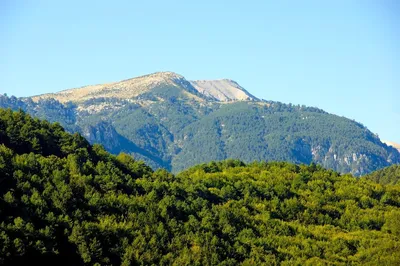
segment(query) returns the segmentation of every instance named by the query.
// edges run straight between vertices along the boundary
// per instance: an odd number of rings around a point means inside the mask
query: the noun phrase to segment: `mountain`
[[[88,86],[63,91],[55,93],[23,98],[0,96],[0,107],[16,110],[21,109],[36,117],[58,122],[70,132],[79,132],[92,143],[101,143],[111,152],[116,154],[122,151],[144,161],[154,168],[165,168],[176,173],[199,163],[232,158],[248,162],[256,160],[274,160],[308,164],[314,162],[343,173],[351,173],[357,176],[400,162],[400,153],[395,148],[383,144],[378,137],[361,124],[349,119],[331,114],[316,108],[257,99],[235,82],[230,80],[196,81],[188,81],[183,76],[170,72],[159,72],[153,74],[107,84]]]
[[[146,165],[125,154],[111,155],[99,145],[91,145],[79,134],[68,134],[58,123],[52,124],[29,116],[22,111],[0,110],[0,264],[5,265],[381,265],[399,265],[400,261],[400,197],[400,187],[380,185],[348,175],[342,175],[315,165],[297,165],[281,162],[263,162],[248,164],[235,160],[208,163],[185,170],[176,176],[164,170],[153,171]],[[110,135],[107,125],[102,125]]]
[[[31,97],[33,101],[38,101],[41,99],[54,99],[62,103],[69,102],[84,102],[88,100],[99,99],[132,99],[137,98],[141,95],[146,95],[154,91],[166,90],[165,87],[175,92],[179,91],[189,97],[192,97],[199,101],[203,101],[197,96],[200,96],[197,90],[192,86],[190,82],[186,81],[183,76],[177,74],[172,72],[159,72],[157,73],[112,83],[98,85],[88,86],[66,90],[60,92],[41,95]]]
[[[182,88],[188,96],[199,101],[203,101],[198,96],[202,97],[209,100],[221,101],[258,100],[257,98],[249,93],[234,81],[228,79],[207,81],[206,80],[192,81],[188,81],[181,75],[171,72],[158,72],[156,73],[135,78],[107,84],[88,86],[72,89],[62,91],[58,93],[52,93],[31,97],[35,101],[42,99],[55,99],[63,103],[71,101],[74,102],[80,102],[91,99],[102,98],[132,99],[147,93],[168,87]]]

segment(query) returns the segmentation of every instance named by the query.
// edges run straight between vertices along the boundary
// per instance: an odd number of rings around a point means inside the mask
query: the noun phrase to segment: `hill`
[[[346,265],[399,265],[400,258],[400,187],[381,185],[324,169],[313,164],[299,166],[287,163],[256,163],[248,164],[235,160],[216,162],[195,166],[175,176],[164,170],[153,171],[145,165],[124,154],[113,156],[97,145],[92,146],[78,134],[68,134],[58,125],[34,119],[22,112],[0,111],[0,198],[0,261],[7,265],[56,265],[105,265],[263,265],[310,265],[323,264]]]
[[[144,160],[153,168],[165,168],[176,173],[188,167],[213,160],[223,160],[229,158],[239,159],[247,163],[256,160],[282,160],[290,162],[307,164],[314,162],[343,173],[351,173],[357,176],[400,162],[400,154],[395,148],[383,144],[378,137],[361,124],[343,117],[333,115],[316,108],[262,100],[258,99],[232,80],[201,81],[187,81],[183,76],[170,72],[162,72],[108,84],[89,86],[48,94],[25,98],[20,98],[0,96],[0,107],[24,110],[34,116],[54,122],[58,122],[70,132],[79,132],[88,139],[90,143],[101,143],[109,151],[116,154],[124,152]]]
[[[397,165],[392,165],[388,167],[378,170],[375,171],[363,177],[364,178],[380,184],[391,185],[396,185],[400,184],[400,164],[395,164]]]

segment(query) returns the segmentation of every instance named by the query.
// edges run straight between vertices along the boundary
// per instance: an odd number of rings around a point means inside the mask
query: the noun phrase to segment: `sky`
[[[400,143],[400,1],[393,0],[273,1],[221,1],[213,0],[191,1],[74,1],[44,1],[0,0],[0,92],[20,97],[59,91],[65,89],[122,80],[159,71],[172,71],[182,75],[188,80],[229,78],[236,81],[253,95],[263,99],[317,107],[329,112],[361,122],[382,139]]]

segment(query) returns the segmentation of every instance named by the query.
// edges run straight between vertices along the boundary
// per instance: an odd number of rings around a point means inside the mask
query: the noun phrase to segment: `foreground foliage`
[[[301,166],[285,163],[258,163],[246,164],[233,160],[196,166],[175,176],[164,170],[153,171],[145,165],[124,154],[111,155],[98,145],[91,146],[80,136],[67,134],[59,125],[33,119],[24,113],[0,110],[0,253],[1,263],[18,264],[54,263],[72,265],[88,264],[139,265],[266,265],[371,264],[395,265],[400,263],[400,187],[382,185],[323,169],[317,165]]]

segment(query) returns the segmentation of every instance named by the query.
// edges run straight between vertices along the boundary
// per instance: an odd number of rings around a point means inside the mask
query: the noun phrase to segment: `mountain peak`
[[[174,80],[179,79],[183,79],[185,78],[181,75],[174,72],[168,71],[164,71],[160,72],[157,72],[141,76],[132,79],[143,78],[155,78],[170,79]]]
[[[158,72],[107,84],[92,85],[76,88],[66,90],[55,93],[45,94],[31,97],[35,102],[40,99],[53,98],[61,102],[82,102],[90,99],[99,98],[133,99],[142,94],[150,91],[156,88],[165,87],[178,87],[183,89],[197,99],[205,99],[201,96],[206,96],[206,98],[222,102],[235,101],[258,100],[257,98],[249,93],[236,82],[230,79],[212,80],[206,80],[188,81],[181,75],[174,72],[167,71],[163,72]]]

